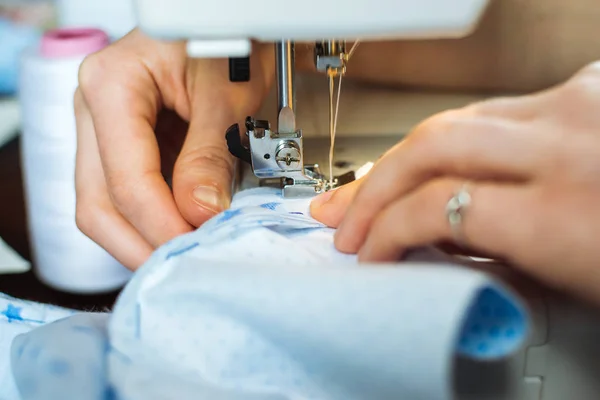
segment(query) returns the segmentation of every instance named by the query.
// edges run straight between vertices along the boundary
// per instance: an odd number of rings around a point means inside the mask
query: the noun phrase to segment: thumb
[[[229,153],[225,138],[226,128],[221,129],[220,124],[198,126],[192,119],[189,131],[173,170],[173,196],[181,214],[191,225],[198,227],[211,218],[229,207],[231,199],[231,189],[234,167],[234,159]]]
[[[312,217],[328,226],[336,228],[341,222],[347,210],[354,198],[364,178],[357,180],[333,190],[329,191],[318,196],[311,202],[310,210]]]

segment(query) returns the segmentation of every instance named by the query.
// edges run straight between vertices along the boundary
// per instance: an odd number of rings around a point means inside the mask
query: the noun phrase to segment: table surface
[[[0,237],[27,260],[31,260],[27,229],[24,196],[20,165],[20,143],[18,137],[0,148]],[[24,274],[6,275],[0,275],[0,291],[15,297],[84,310],[104,310],[112,306],[119,292],[87,296],[69,294],[54,290],[45,285],[37,278],[33,270]]]

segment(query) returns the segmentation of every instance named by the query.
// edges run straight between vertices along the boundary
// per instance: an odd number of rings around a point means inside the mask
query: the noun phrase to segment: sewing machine
[[[290,2],[271,0],[238,1],[234,2],[186,0],[137,0],[138,24],[146,33],[159,38],[188,40],[187,50],[190,56],[229,58],[229,75],[232,82],[246,81],[253,78],[248,59],[252,48],[251,41],[274,42],[277,66],[277,121],[275,129],[268,121],[249,116],[243,129],[235,124],[225,133],[230,151],[247,165],[244,181],[253,184],[277,181],[286,197],[311,196],[341,184],[340,180],[328,179],[318,165],[327,158],[329,138],[307,141],[303,140],[303,131],[297,124],[296,89],[294,75],[294,43],[314,43],[315,68],[332,79],[344,75],[351,48],[345,42],[396,39],[454,38],[467,35],[475,26],[487,4],[487,0],[375,0],[350,2],[309,0]],[[457,400],[596,400],[600,395],[600,313],[534,284],[520,293],[528,302],[534,327],[526,346],[507,360],[497,363],[473,363],[468,360],[457,359],[454,378]],[[341,138],[339,143],[344,149],[344,157],[359,162],[374,160],[396,140],[389,138],[376,142],[370,138]],[[335,169],[337,177],[353,172],[342,165]],[[320,162],[307,163],[310,157]]]
[[[233,125],[226,134],[230,152],[241,160],[251,165],[254,175],[262,181],[274,181],[281,186],[286,197],[311,196],[336,186],[341,181],[330,176],[328,181],[318,166],[305,163],[302,129],[297,126],[295,92],[295,42],[314,42],[315,69],[329,76],[331,89],[334,79],[344,74],[351,51],[345,40],[371,40],[376,39],[461,37],[470,32],[485,8],[488,0],[464,0],[449,2],[442,0],[422,0],[418,2],[403,0],[379,0],[353,4],[339,1],[322,2],[318,0],[284,3],[274,0],[262,0],[258,3],[242,1],[235,4],[215,1],[201,2],[194,0],[139,0],[138,4],[139,22],[142,29],[153,36],[170,39],[188,39],[187,52],[191,57],[229,57],[230,81],[237,82],[251,80],[249,56],[252,48],[251,41],[275,42],[278,104],[276,129],[268,121],[247,117],[243,133],[238,125]],[[334,119],[332,92],[330,88],[330,120]]]

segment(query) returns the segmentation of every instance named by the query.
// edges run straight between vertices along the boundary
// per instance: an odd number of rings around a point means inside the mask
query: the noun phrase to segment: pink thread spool
[[[43,57],[52,58],[71,57],[81,55],[87,55],[98,51],[109,45],[109,39],[107,34],[99,29],[81,28],[67,28],[48,31],[43,37],[41,43],[40,52]]]

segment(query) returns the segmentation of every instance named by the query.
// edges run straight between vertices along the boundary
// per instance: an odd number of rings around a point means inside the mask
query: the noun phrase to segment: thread
[[[331,135],[330,142],[329,163],[330,173],[330,186],[332,189],[334,184],[333,169],[333,161],[334,157],[335,141],[337,129],[337,124],[339,112],[339,108],[341,92],[341,89],[343,74],[339,74],[338,87],[336,98],[336,102],[333,119]]]
[[[333,189],[334,183],[333,167],[334,159],[335,141],[337,129],[337,122],[338,120],[342,81],[344,73],[340,73],[339,76],[337,95],[335,98],[335,108],[334,105],[335,74],[330,70],[328,70],[329,96],[329,122],[330,138],[329,161],[328,160],[329,168],[329,187]],[[360,42],[357,39],[354,43],[350,51],[347,56],[347,62],[351,58]]]
[[[36,275],[46,284],[58,290],[75,293],[98,293],[119,289],[129,278],[131,273],[78,229],[75,220],[75,183],[76,127],[73,106],[73,96],[78,84],[78,72],[80,64],[87,55],[105,47],[109,40],[104,32],[94,29],[61,29],[46,33],[37,47],[28,50],[22,55],[19,83],[19,100],[22,117],[21,155],[30,241]]]
[[[335,85],[334,76],[328,68],[327,74],[329,93],[329,128],[330,144],[328,164],[329,168],[329,186],[332,187],[334,178],[333,171],[334,132],[334,122],[335,118],[334,113],[334,89]]]

